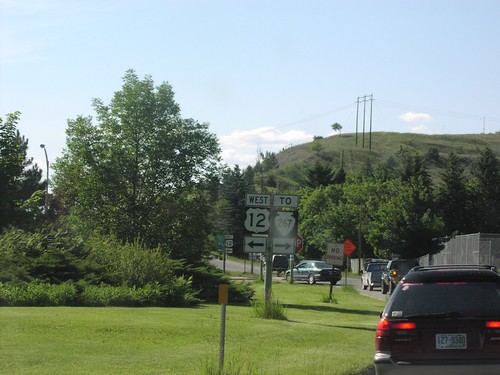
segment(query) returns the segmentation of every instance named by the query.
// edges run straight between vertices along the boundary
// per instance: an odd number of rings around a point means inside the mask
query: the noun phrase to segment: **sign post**
[[[347,285],[347,275],[349,260],[350,255],[355,251],[356,247],[356,246],[348,239],[344,241],[344,254],[346,255],[347,259],[347,265],[345,273],[345,285]]]
[[[251,234],[245,237],[245,241],[244,252],[259,252],[265,254],[265,300],[266,304],[270,302],[272,289],[273,253],[293,255],[296,251],[297,243],[297,232],[298,220],[296,211],[298,207],[299,197],[295,195],[267,194],[252,193],[246,194],[245,201],[246,210],[245,225],[245,229]]]
[[[220,338],[219,364],[219,366],[221,373],[223,368],[224,362],[225,338],[225,332],[226,310],[226,306],[228,303],[228,298],[229,284],[219,284],[219,302],[221,305],[221,315]]]

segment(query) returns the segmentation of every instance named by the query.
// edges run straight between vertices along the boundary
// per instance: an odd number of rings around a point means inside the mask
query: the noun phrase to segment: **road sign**
[[[260,207],[269,208],[271,205],[271,195],[269,194],[246,194],[246,207]]]
[[[268,233],[270,226],[269,214],[269,210],[265,208],[247,208],[246,213],[245,225],[245,229],[250,232],[257,233]]]
[[[276,207],[298,208],[299,197],[296,195],[282,195],[277,194],[273,195],[273,206]]]
[[[292,254],[294,253],[295,245],[295,238],[273,238],[273,253],[276,254]]]
[[[225,235],[225,239],[224,243],[226,254],[232,254],[233,252],[234,239],[234,235]]]
[[[355,251],[356,247],[348,238],[345,242],[344,240],[344,254],[347,256],[349,256]]]
[[[334,265],[341,266],[343,265],[344,250],[344,246],[343,244],[333,243],[328,243],[327,248],[325,259],[326,262]]]
[[[297,230],[297,225],[298,221],[296,212],[288,211],[279,211],[274,213],[272,220],[272,232],[273,236],[278,237],[296,238]]]
[[[303,240],[302,236],[298,235],[296,236],[295,249],[295,253],[296,253],[300,252],[303,248]]]
[[[265,237],[245,236],[244,241],[245,241],[244,250],[245,253],[262,253],[266,252],[267,238]]]

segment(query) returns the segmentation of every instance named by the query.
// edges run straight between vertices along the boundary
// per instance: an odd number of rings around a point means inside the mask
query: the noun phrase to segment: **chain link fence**
[[[475,233],[475,234],[460,235],[453,238],[445,244],[445,248],[440,253],[432,255],[427,255],[419,258],[420,265],[440,265],[463,264],[478,264],[493,265],[500,269],[500,234]]]

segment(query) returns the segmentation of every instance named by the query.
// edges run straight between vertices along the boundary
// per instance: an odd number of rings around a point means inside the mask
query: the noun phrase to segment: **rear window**
[[[376,271],[380,271],[386,268],[386,264],[369,264],[367,268],[367,271],[371,272]]]
[[[402,317],[414,315],[445,314],[449,313],[458,314],[465,317],[487,317],[500,316],[500,288],[499,284],[490,282],[456,282],[454,283],[436,283],[416,284],[405,283],[399,286],[399,290],[393,295],[393,302],[388,313],[390,317]]]
[[[405,274],[409,272],[412,268],[418,266],[418,262],[400,262],[402,263],[397,263],[393,264],[391,268],[396,269],[398,270],[399,274]]]

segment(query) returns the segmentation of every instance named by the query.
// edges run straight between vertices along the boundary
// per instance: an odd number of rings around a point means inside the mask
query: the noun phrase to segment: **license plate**
[[[467,349],[467,335],[463,333],[456,333],[454,334],[436,334],[436,349]]]

